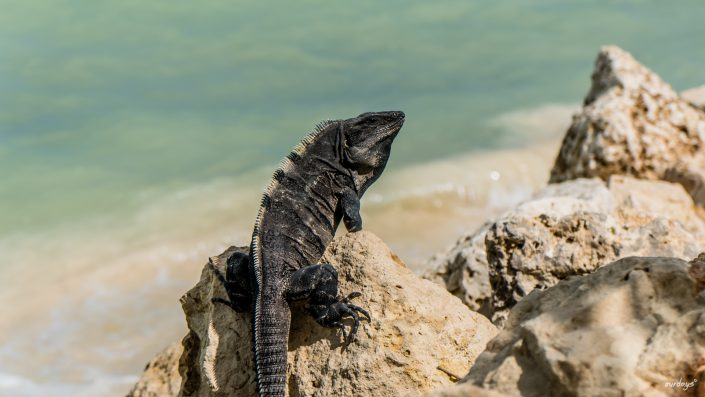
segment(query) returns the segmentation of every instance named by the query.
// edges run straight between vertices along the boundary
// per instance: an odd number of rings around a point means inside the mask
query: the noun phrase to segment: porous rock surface
[[[585,105],[581,112],[575,116],[562,144],[558,157],[551,172],[551,183],[582,177],[599,177],[606,180],[610,175],[619,174],[630,175],[644,179],[661,179],[681,183],[700,205],[705,205],[705,110],[682,98],[658,76],[636,61],[629,53],[615,46],[608,46],[601,49],[596,61],[592,79],[592,86],[585,100]]]
[[[487,232],[486,245],[492,291],[492,311],[494,320],[500,324],[509,309],[532,290],[550,287],[566,277],[589,273],[614,260],[628,256],[668,256],[686,259],[695,257],[705,245],[705,223],[698,214],[701,210],[696,207],[680,185],[659,181],[648,181],[613,175],[606,183],[597,179],[572,181],[548,186],[532,200],[517,207],[497,220]]]
[[[702,109],[705,110],[705,85],[695,87],[682,92],[681,97],[688,101],[693,105]]]
[[[357,290],[363,294],[355,302],[370,311],[372,322],[361,325],[355,342],[344,351],[340,349],[342,340],[339,331],[321,327],[299,308],[295,306],[289,341],[288,376],[289,396],[352,396],[397,395],[428,390],[455,382],[465,374],[497,330],[485,317],[471,311],[441,287],[415,275],[375,235],[363,231],[336,238],[329,247],[322,261],[333,264],[339,271],[341,295]],[[225,292],[207,265],[196,286],[184,295],[182,302],[190,331],[183,341],[185,350],[180,362],[180,371],[183,378],[182,396],[255,396],[255,378],[252,366],[250,322],[249,314],[237,314],[224,305],[210,303],[213,297],[225,297]],[[228,255],[237,249],[233,248],[210,260],[221,271]]]
[[[449,290],[473,308],[477,308],[497,324],[502,324],[510,308],[535,288],[546,288],[569,276],[589,273],[609,262],[627,256],[672,256],[686,259],[695,257],[705,244],[705,223],[701,217],[702,209],[696,206],[680,185],[661,181],[640,180],[622,176],[613,176],[606,182],[599,179],[581,179],[550,185],[538,192],[534,197],[502,215],[494,222],[484,226],[473,236],[462,239],[445,255],[437,259],[437,269],[426,276],[446,284]]]
[[[472,310],[480,313],[490,318],[492,314],[492,288],[490,283],[485,244],[486,233],[492,225],[492,221],[483,225],[474,232],[463,236],[446,252],[434,255],[426,266],[430,270],[424,273],[423,277],[444,286],[448,291],[457,297]]]
[[[646,396],[703,395],[705,376],[705,254],[689,263],[676,258],[654,257],[628,257],[607,265],[588,275],[567,279],[544,291],[535,290],[513,308],[504,328],[483,353],[460,385],[428,393],[426,397],[475,396]]]
[[[640,179],[669,181],[681,185],[696,204],[705,205],[705,151],[702,144],[705,137],[705,86],[686,91],[682,98],[656,75],[640,64],[627,52],[615,46],[603,47],[596,60],[592,86],[581,112],[575,116],[564,140],[551,174],[552,183],[534,198],[462,238],[449,250],[432,258],[424,277],[443,285],[469,307],[493,319],[496,324],[501,325],[509,308],[535,287],[544,288],[569,275],[589,272],[612,260],[629,255],[672,255],[683,258],[692,257],[702,241],[702,210],[693,206],[676,187],[657,182],[651,186],[634,181],[618,189],[623,192],[632,186],[637,189],[628,195],[615,192],[614,182],[569,182],[575,178],[596,177],[609,181],[615,175],[628,175]]]
[[[177,396],[179,392],[182,379],[178,372],[178,363],[183,350],[182,344],[177,342],[171,345],[157,355],[147,364],[141,377],[138,381],[128,393],[126,397],[148,397]]]

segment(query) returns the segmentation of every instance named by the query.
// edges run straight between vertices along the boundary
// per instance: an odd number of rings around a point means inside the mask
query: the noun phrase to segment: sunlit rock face
[[[705,110],[682,98],[658,76],[636,61],[629,53],[615,46],[603,47],[598,56],[592,78],[592,87],[585,99],[582,111],[574,116],[572,124],[567,133],[551,173],[551,182],[558,182],[581,177],[599,177],[606,180],[610,175],[623,174],[645,179],[660,179],[674,181],[682,184],[698,204],[705,205],[705,149]]]

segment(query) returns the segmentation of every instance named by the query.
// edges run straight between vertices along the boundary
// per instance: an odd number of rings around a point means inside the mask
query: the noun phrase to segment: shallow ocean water
[[[619,44],[680,90],[703,83],[705,25],[701,23],[705,3],[693,0],[679,2],[635,1],[616,3],[546,1],[354,2],[333,5],[319,0],[290,3],[225,2],[191,3],[126,1],[106,3],[67,0],[44,3],[7,1],[0,16],[0,230],[0,390],[0,396],[123,395],[151,356],[186,332],[177,298],[195,282],[206,259],[232,244],[246,245],[261,193],[278,161],[321,119],[351,117],[368,110],[405,110],[408,121],[394,145],[392,158],[382,178],[368,193],[363,204],[365,227],[381,236],[411,267],[420,271],[428,257],[495,214],[525,198],[546,181],[558,142],[588,88],[592,63],[601,44]]]

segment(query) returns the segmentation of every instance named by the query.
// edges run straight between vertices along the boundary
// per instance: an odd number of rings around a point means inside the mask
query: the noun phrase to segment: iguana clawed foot
[[[302,268],[291,274],[287,288],[286,297],[289,301],[308,299],[309,303],[309,313],[321,326],[332,328],[338,328],[342,330],[346,346],[352,342],[360,323],[360,313],[371,322],[370,314],[364,309],[349,302],[353,299],[362,295],[358,292],[354,292],[342,297],[338,297],[338,272],[331,264],[317,264]],[[350,333],[346,333],[343,321],[347,316],[354,320]]]
[[[353,292],[344,297],[336,299],[333,303],[327,304],[311,305],[309,309],[316,320],[321,326],[332,328],[338,328],[342,330],[344,341],[344,349],[353,341],[360,324],[360,317],[358,313],[362,314],[368,321],[372,321],[369,313],[364,309],[358,306],[351,304],[350,300],[361,295],[359,292]],[[345,326],[342,321],[346,317],[352,318],[354,322],[349,333],[346,333]]]

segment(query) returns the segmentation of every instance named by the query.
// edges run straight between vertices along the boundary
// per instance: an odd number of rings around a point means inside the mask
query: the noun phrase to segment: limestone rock
[[[698,200],[705,200],[705,172],[705,150],[705,111],[683,99],[655,74],[640,64],[630,54],[617,47],[609,46],[603,48],[598,55],[592,77],[592,87],[586,98],[582,112],[574,116],[573,121],[564,139],[557,159],[551,172],[551,182],[558,182],[581,177],[599,177],[605,180],[611,175],[618,174],[630,175],[644,179],[658,179],[682,182],[688,191]],[[705,201],[696,201],[702,205]]]
[[[682,98],[688,101],[695,106],[705,110],[705,85],[703,85],[698,87],[692,88],[682,92],[681,94]]]
[[[289,396],[351,396],[396,395],[427,390],[450,384],[463,376],[497,331],[485,317],[471,311],[442,288],[413,274],[378,238],[368,232],[358,232],[336,238],[321,261],[333,264],[340,274],[340,294],[359,291],[363,294],[355,302],[368,309],[372,316],[372,323],[363,322],[355,342],[345,351],[340,350],[342,339],[338,331],[321,327],[298,307],[294,308],[289,344],[288,381]],[[185,350],[180,363],[180,371],[183,378],[182,396],[231,396],[255,395],[255,380],[252,363],[250,321],[249,314],[239,314],[220,304],[212,305],[211,298],[225,296],[224,289],[206,266],[198,284],[181,298],[190,331],[184,341]],[[222,270],[228,255],[237,248],[232,248],[219,256],[211,258],[213,264]]]
[[[692,259],[705,244],[705,225],[692,201],[679,185],[658,181],[646,181],[614,175],[606,184],[599,180],[579,180],[548,186],[533,200],[521,205],[498,220],[487,233],[486,244],[490,277],[493,290],[493,320],[500,324],[508,309],[534,289],[549,287],[570,276],[589,273],[608,262],[627,256],[669,256]]]
[[[505,327],[477,360],[470,372],[462,381],[505,396],[647,396],[702,395],[705,378],[705,264],[705,255],[689,263],[676,258],[654,257],[628,257],[607,265],[588,275],[564,280],[544,291],[535,290],[512,309]],[[459,396],[457,386],[449,389],[447,394],[440,390],[427,396]]]
[[[447,254],[436,259],[437,267],[435,273],[426,276],[439,280],[471,307],[492,318],[495,324],[501,325],[510,308],[535,288],[546,288],[569,276],[589,273],[601,266],[619,258],[635,255],[692,258],[705,246],[705,223],[701,217],[702,209],[695,206],[681,186],[669,182],[640,180],[622,176],[612,176],[607,183],[598,179],[580,179],[550,185],[538,192],[536,196],[502,215],[494,222],[482,228],[473,236],[463,239]]]
[[[181,382],[181,377],[178,372],[178,363],[183,350],[181,343],[174,343],[156,356],[148,363],[140,379],[126,396],[129,397],[176,397],[179,393]]]
[[[414,394],[414,396],[431,397],[505,397],[507,395],[486,389],[480,387],[469,383],[459,383],[454,385],[437,389],[431,392],[419,394]]]
[[[488,222],[483,225],[475,232],[461,237],[448,252],[435,255],[425,267],[432,270],[426,272],[423,277],[443,286],[451,293],[457,297],[472,310],[481,313],[489,318],[492,314],[491,306],[492,288],[490,284],[489,271],[486,254],[485,243],[486,234],[492,224]]]

